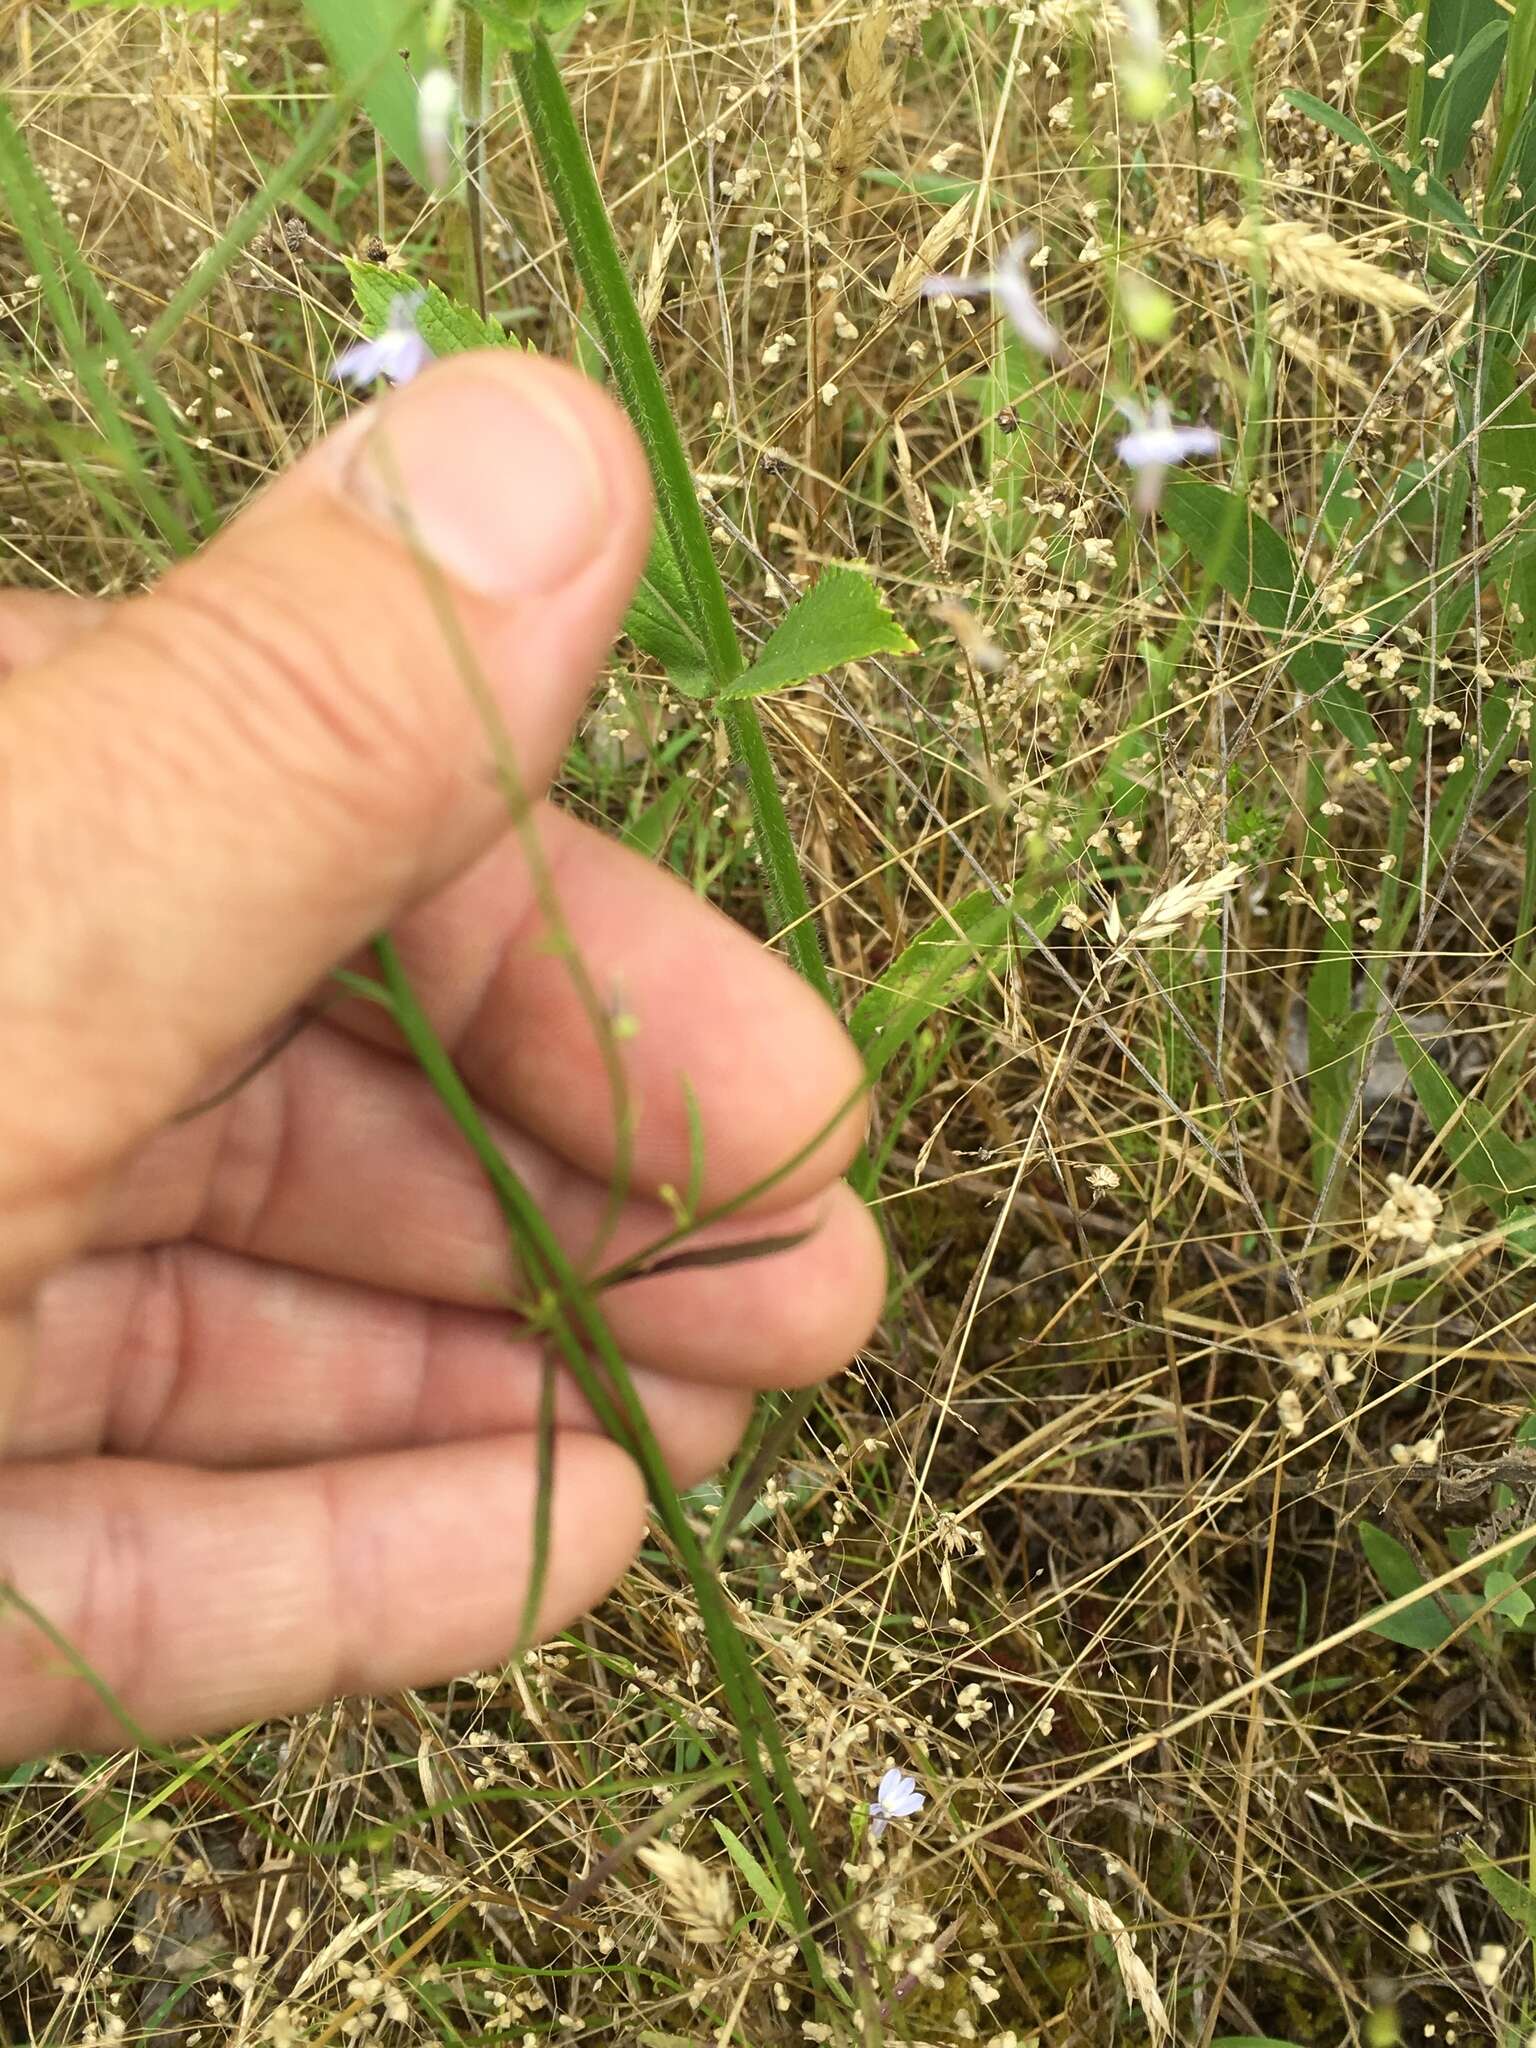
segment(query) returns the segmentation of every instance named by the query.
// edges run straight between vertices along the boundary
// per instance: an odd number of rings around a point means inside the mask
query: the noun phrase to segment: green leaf
[[[1536,0],[1518,0],[1509,27],[1506,65],[1497,140],[1485,187],[1489,194],[1501,193],[1504,187],[1504,169],[1522,122],[1529,114],[1533,86],[1536,82]]]
[[[1366,151],[1384,172],[1400,204],[1415,218],[1423,217],[1426,199],[1431,210],[1470,236],[1477,235],[1472,219],[1439,178],[1425,173],[1420,165],[1408,171],[1348,116],[1300,89],[1288,89],[1284,96],[1290,104],[1344,140]],[[1421,176],[1425,177],[1426,191],[1421,199],[1413,188]]]
[[[1536,1160],[1530,1148],[1507,1138],[1486,1106],[1458,1090],[1400,1018],[1392,1019],[1392,1035],[1418,1101],[1433,1124],[1446,1153],[1463,1184],[1499,1214],[1506,1214],[1511,1203],[1536,1191]]]
[[[1467,135],[1486,101],[1501,59],[1506,26],[1496,0],[1429,0],[1423,31],[1423,60],[1412,79],[1407,140],[1411,154],[1421,157],[1420,136],[1447,136],[1434,160],[1441,178],[1453,174],[1461,160],[1450,152],[1448,121],[1459,122],[1469,96],[1465,89],[1457,90],[1464,69],[1473,72],[1473,91],[1481,81],[1487,58],[1487,36],[1490,28],[1500,31],[1493,75],[1489,73],[1476,106],[1466,118]],[[1433,74],[1446,57],[1453,60],[1448,71],[1437,77]]]
[[[1525,1883],[1511,1875],[1489,1859],[1476,1847],[1469,1844],[1463,1849],[1467,1862],[1496,1903],[1520,1928],[1528,1940],[1536,1941],[1536,1893]]]
[[[1241,2037],[1220,2037],[1212,2042],[1211,2048],[1297,2048],[1297,2044],[1269,2037],[1243,2036]]]
[[[586,8],[587,0],[466,0],[468,4],[503,41],[508,49],[526,51],[532,47],[534,31],[539,28],[554,36],[578,21]]]
[[[687,594],[665,528],[656,527],[645,573],[625,620],[623,630],[640,649],[661,664],[676,687],[689,697],[700,698],[710,694],[711,676],[708,656],[689,623]]]
[[[1484,414],[1489,417],[1479,436],[1479,475],[1484,532],[1493,540],[1507,528],[1514,516],[1507,490],[1523,491],[1527,503],[1536,507],[1536,409],[1512,363],[1499,351],[1490,351],[1485,369]],[[1536,553],[1521,553],[1512,562],[1500,586],[1501,602],[1517,654],[1524,659],[1536,658]]]
[[[403,295],[422,294],[415,316],[416,327],[435,356],[446,357],[473,348],[497,346],[520,348],[524,345],[503,327],[450,298],[434,283],[421,281],[386,267],[344,258],[355,296],[367,332],[374,336],[385,328],[393,302]]]
[[[1018,928],[1020,916],[1043,941],[1054,928],[1074,892],[1064,886],[1026,903],[1022,898],[999,904],[990,891],[978,890],[936,918],[898,956],[856,1006],[848,1026],[872,1073],[881,1070],[936,1011],[953,1006],[972,990],[988,970],[993,957],[1012,935],[1027,948],[1028,936]]]
[[[1348,921],[1329,919],[1325,924],[1306,988],[1308,1072],[1305,1076],[1311,1113],[1311,1149],[1314,1189],[1320,1195],[1329,1184],[1359,1071],[1359,1056],[1373,1023],[1372,1012],[1353,1007],[1354,957]],[[1306,832],[1306,865],[1318,877],[1320,894],[1326,902],[1340,895],[1342,874],[1328,837],[1321,807],[1328,791],[1321,764],[1313,759],[1307,766],[1308,822]]]
[[[793,605],[746,672],[720,694],[719,702],[728,702],[786,688],[880,652],[910,653],[915,647],[884,604],[873,582],[864,573],[849,566],[826,569],[818,581]]]
[[[1359,1536],[1368,1564],[1389,1599],[1397,1599],[1425,1584],[1420,1572],[1407,1550],[1385,1531],[1363,1520],[1359,1525]],[[1373,1632],[1395,1643],[1426,1651],[1441,1647],[1454,1633],[1455,1621],[1440,1609],[1433,1598],[1428,1598],[1379,1623],[1370,1623]],[[1472,1604],[1464,1596],[1446,1601],[1453,1610],[1470,1611]]]
[[[1483,1598],[1497,1602],[1492,1611],[1516,1628],[1521,1628],[1531,1614],[1536,1611],[1536,1602],[1509,1570],[1497,1566],[1486,1573],[1483,1582]]]
[[[650,860],[659,860],[670,838],[679,813],[694,786],[686,774],[678,774],[667,786],[660,795],[651,801],[622,832],[623,842]]]
[[[1244,498],[1224,487],[1191,479],[1174,479],[1164,487],[1162,514],[1200,566],[1230,594],[1274,643],[1295,683],[1318,703],[1339,732],[1363,753],[1375,744],[1378,734],[1364,703],[1342,681],[1344,650],[1315,627],[1322,615],[1309,580],[1298,567],[1284,539],[1255,514]]]
[[[423,0],[307,0],[307,12],[328,48],[346,88],[356,94],[386,146],[419,184],[429,184],[419,130],[416,88],[400,51],[409,39],[422,10]]]
[[[751,1887],[769,1915],[770,1928],[787,1917],[782,1891],[750,1849],[732,1829],[716,1818],[713,1824],[732,1861]]]
[[[1474,125],[1486,106],[1503,61],[1508,32],[1507,22],[1497,17],[1485,25],[1455,60],[1444,91],[1437,102],[1431,131],[1441,142],[1434,159],[1441,177],[1454,175],[1465,159]]]

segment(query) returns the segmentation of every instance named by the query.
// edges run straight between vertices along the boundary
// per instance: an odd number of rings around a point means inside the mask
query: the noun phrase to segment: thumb
[[[644,459],[623,417],[593,384],[559,365],[507,350],[454,359],[354,416],[200,554],[53,658],[0,687],[0,826],[8,883],[6,943],[0,950],[0,1210],[12,1289],[75,1248],[88,1224],[88,1199],[103,1172],[194,1094],[201,1077],[300,997],[335,962],[474,858],[509,822],[480,691],[496,706],[521,792],[531,798],[547,786],[645,557],[650,507]]]

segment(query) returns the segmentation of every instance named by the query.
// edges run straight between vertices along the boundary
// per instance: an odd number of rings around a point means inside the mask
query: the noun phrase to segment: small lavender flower
[[[427,296],[420,290],[396,295],[390,305],[384,329],[376,338],[352,343],[337,356],[330,371],[333,378],[359,389],[382,377],[396,386],[412,380],[433,358],[433,353],[417,327],[416,314]]]
[[[893,1766],[883,1774],[878,1784],[876,1797],[868,1806],[870,1839],[879,1840],[890,1820],[910,1818],[919,1812],[926,1804],[925,1795],[916,1788],[915,1780]]]
[[[924,297],[995,298],[1023,341],[1047,357],[1059,355],[1063,342],[1039,306],[1024,265],[1036,245],[1035,237],[1027,233],[1015,239],[1005,251],[995,271],[973,278],[958,276],[936,275],[925,279],[922,288]]]
[[[1211,427],[1174,425],[1167,400],[1158,397],[1148,409],[1132,401],[1122,401],[1117,407],[1133,429],[1117,441],[1116,454],[1136,473],[1135,504],[1143,515],[1156,511],[1166,470],[1192,456],[1219,453],[1221,439]]]

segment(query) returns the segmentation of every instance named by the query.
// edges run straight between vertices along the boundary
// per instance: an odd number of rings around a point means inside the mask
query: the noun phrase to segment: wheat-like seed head
[[[1416,284],[1351,254],[1347,247],[1326,232],[1298,222],[1247,223],[1218,218],[1188,230],[1183,239],[1194,253],[1236,268],[1250,268],[1257,248],[1276,273],[1292,288],[1353,297],[1389,313],[1439,310],[1438,302]]]
[[[729,1939],[736,1918],[735,1901],[729,1880],[723,1871],[714,1870],[687,1852],[669,1843],[658,1843],[639,1849],[638,1858],[662,1884],[671,1913],[684,1935],[703,1945],[720,1945]]]

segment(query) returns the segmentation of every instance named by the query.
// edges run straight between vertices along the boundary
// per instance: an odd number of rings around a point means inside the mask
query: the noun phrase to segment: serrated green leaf
[[[664,528],[656,527],[645,573],[624,621],[623,630],[635,644],[664,668],[671,682],[686,696],[700,699],[710,694],[712,677],[708,657],[689,624],[687,594]]]
[[[1342,682],[1344,648],[1317,627],[1322,614],[1309,579],[1296,563],[1285,540],[1237,494],[1224,487],[1189,479],[1174,479],[1163,488],[1162,515],[1198,562],[1248,613],[1275,645],[1295,683],[1318,703],[1339,732],[1363,753],[1373,747],[1379,735],[1361,699]]]
[[[372,337],[384,329],[393,302],[403,295],[422,294],[414,317],[417,329],[435,356],[446,357],[472,348],[502,346],[523,347],[522,343],[501,326],[447,296],[435,283],[424,283],[386,267],[346,257],[345,262],[365,328]]]
[[[909,653],[915,647],[882,600],[873,582],[861,571],[847,566],[827,569],[818,581],[792,606],[747,672],[720,694],[719,702],[728,702],[789,687],[880,652]]]
[[[1385,1531],[1363,1520],[1358,1526],[1360,1542],[1370,1568],[1389,1599],[1397,1599],[1425,1584],[1422,1575],[1407,1550]],[[1454,1634],[1456,1623],[1430,1596],[1383,1621],[1370,1623],[1371,1631],[1398,1644],[1427,1651],[1439,1648]],[[1463,1596],[1446,1600],[1454,1614],[1470,1612],[1472,1604]]]
[[[419,128],[416,88],[401,53],[421,14],[424,0],[307,0],[306,11],[328,48],[347,90],[354,90],[386,146],[419,184],[429,184]]]

